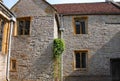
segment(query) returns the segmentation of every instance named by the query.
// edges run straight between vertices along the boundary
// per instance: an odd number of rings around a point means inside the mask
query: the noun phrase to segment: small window
[[[29,17],[27,18],[21,18],[17,19],[18,27],[18,35],[29,35],[30,31],[30,18]]]
[[[75,34],[87,34],[87,23],[86,25],[87,21],[87,18],[85,17],[81,18],[76,18],[74,19],[75,23],[75,29],[74,27],[75,31]]]
[[[11,71],[16,71],[17,68],[16,67],[17,64],[15,59],[12,59],[11,62]]]
[[[85,51],[75,51],[75,66],[74,66],[76,70],[80,70],[84,71],[85,70],[86,72],[87,64],[87,53],[89,52]]]

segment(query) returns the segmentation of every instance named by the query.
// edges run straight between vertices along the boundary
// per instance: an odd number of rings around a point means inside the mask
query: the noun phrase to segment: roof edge
[[[7,13],[8,11],[9,15],[16,17],[15,16],[5,5],[4,6],[2,2],[0,2],[1,6],[6,10]]]
[[[116,2],[112,1],[111,3],[120,9],[120,4]]]
[[[112,14],[106,13],[107,14],[103,13],[99,13],[87,14],[74,14],[70,13],[72,14],[67,14],[59,13],[59,15],[68,16],[81,15],[120,15],[120,13],[110,13]]]
[[[12,10],[13,8],[14,7],[21,1],[19,0],[9,9]]]
[[[45,0],[42,0],[46,3],[56,11],[57,11],[50,3]]]
[[[43,1],[51,7],[56,11],[57,11],[50,3],[45,0],[41,0]],[[17,3],[13,5],[10,10],[14,9],[12,8],[14,7],[21,1],[19,0],[16,2]]]

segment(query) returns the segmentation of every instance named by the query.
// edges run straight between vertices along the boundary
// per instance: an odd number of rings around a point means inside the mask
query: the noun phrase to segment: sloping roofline
[[[45,0],[42,0],[46,2],[44,3],[46,3],[50,6],[56,11],[57,11],[50,3]]]
[[[43,1],[56,11],[57,11],[52,5],[45,0],[41,0]],[[11,9],[15,6],[21,1],[19,0],[18,0],[15,5],[13,5]]]
[[[8,11],[8,14],[15,17],[15,15],[3,4],[0,0],[0,5],[7,13]]]
[[[4,4],[0,1],[0,8],[1,8],[0,12],[0,16],[2,16],[2,18],[7,19],[5,20],[11,21],[11,20],[15,22],[16,21],[15,16]]]

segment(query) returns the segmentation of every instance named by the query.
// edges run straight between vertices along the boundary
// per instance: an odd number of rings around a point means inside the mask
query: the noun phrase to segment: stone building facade
[[[98,15],[100,16],[92,15],[84,15],[88,17],[88,34],[80,35],[75,35],[74,32],[73,27],[71,22],[73,21],[73,16],[65,16],[64,19],[64,26],[65,30],[64,33],[64,37],[63,35],[66,45],[66,47],[63,58],[64,63],[63,64],[63,69],[64,77],[65,81],[112,81],[111,68],[111,60],[114,59],[119,59],[120,57],[120,37],[119,39],[120,33],[120,24],[114,24],[119,22],[120,20],[120,15]],[[88,52],[87,59],[87,70],[83,71],[79,70],[75,70],[75,65],[74,67],[75,61],[74,51],[77,51],[75,50],[80,51],[84,51],[84,50]],[[111,22],[112,23],[109,23],[107,22]]]
[[[55,19],[55,15],[56,11],[55,10],[50,4],[43,0],[21,0],[14,6],[13,6],[12,10],[16,15],[18,21],[20,20],[18,19],[30,18],[29,34],[19,34],[19,32],[16,32],[13,37],[12,40],[12,46],[11,59],[15,60],[16,62],[16,71],[15,69],[12,73],[12,70],[10,75],[11,77],[11,81],[53,81],[53,59],[52,44],[54,39],[58,36],[56,32],[57,28],[56,20]],[[19,23],[20,22],[17,22],[17,26]],[[14,31],[16,29],[15,27]],[[18,28],[17,30],[19,30]],[[21,23],[21,20],[20,21]]]
[[[119,62],[120,64],[120,11],[119,7],[120,8],[119,4],[112,1],[98,3],[64,4],[52,5],[47,2],[44,0],[20,0],[12,7],[11,11],[16,14],[17,22],[15,25],[13,34],[12,39],[12,43],[11,54],[10,81],[54,81],[53,70],[53,49],[52,51],[53,39],[62,37],[65,41],[66,48],[63,54],[63,72],[62,76],[64,81],[110,81],[115,80],[119,81],[120,71],[118,68],[120,67]],[[64,33],[60,32],[64,30]]]
[[[64,4],[54,5],[54,6],[62,16],[62,27],[64,27],[64,31],[63,38],[65,41],[66,48],[63,54],[63,73],[64,81],[119,81],[120,79],[120,70],[118,69],[120,66],[120,8],[119,10],[120,7],[118,3],[113,3],[115,2],[107,1],[109,2],[97,3],[84,3],[78,4],[80,3],[74,4]]]

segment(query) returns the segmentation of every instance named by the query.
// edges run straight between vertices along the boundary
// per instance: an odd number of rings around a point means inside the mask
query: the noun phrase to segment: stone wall
[[[12,38],[12,49],[11,58],[17,60],[17,71],[15,72],[11,72],[10,75],[11,81],[53,81],[53,58],[52,60],[53,55],[52,48],[54,37],[54,13],[52,8],[47,4],[44,1],[40,0],[20,0],[12,9],[12,10],[17,16],[18,17],[26,17],[30,16],[31,18],[30,35],[25,36],[19,36],[19,35]]]
[[[53,17],[54,13],[53,15],[54,11],[54,9],[53,9],[47,4],[42,0],[38,1],[40,0],[19,0],[21,1],[17,1],[19,2],[13,6],[11,10],[13,11],[11,12],[14,12],[17,18],[22,17],[37,16],[51,16],[52,15]]]
[[[2,54],[2,52],[0,52],[0,81],[5,81],[6,79],[6,64],[7,62],[6,63],[7,57],[7,55],[6,54]]]
[[[111,80],[110,69],[110,59],[115,58],[120,58],[120,25],[119,23],[120,19],[120,15],[86,15],[84,16],[88,16],[88,34],[83,34],[85,35],[79,34],[81,35],[75,35],[74,33],[73,20],[73,16],[64,16],[64,27],[65,29],[64,34],[64,38],[66,46],[66,47],[63,58],[64,59],[63,62],[64,62],[63,65],[64,81],[109,81]],[[86,72],[83,72],[74,70],[74,59],[73,54],[74,56],[74,50],[88,50],[88,67]]]
[[[65,41],[66,45],[66,47],[63,58],[63,67],[64,81],[109,81],[111,80],[110,69],[110,59],[115,58],[120,58],[120,25],[118,24],[114,24],[120,21],[120,16],[118,15],[88,15],[88,34],[80,35],[75,35],[74,33],[73,20],[73,16],[64,16],[64,27],[65,29],[63,37]],[[57,30],[57,26],[54,17],[54,12],[52,8],[42,0],[20,0],[12,9],[12,10],[16,15],[18,18],[21,17],[31,17],[30,35],[26,36],[17,36],[12,38],[12,49],[11,58],[17,60],[17,70],[16,72],[12,72],[10,73],[11,81],[53,81],[53,70],[52,47],[53,39],[58,37]],[[83,72],[74,70],[74,66],[73,60],[74,50],[88,50],[88,67],[86,72]]]
[[[50,81],[48,80],[52,81],[53,77],[53,68],[52,49],[52,45],[54,37],[53,31],[54,29],[53,24],[54,18],[52,17],[45,17],[35,16],[37,17],[33,17],[31,24],[31,32],[30,36],[21,36],[13,37],[13,45],[12,49],[11,58],[16,59],[17,61],[17,72],[11,72],[11,79],[24,80],[32,80],[36,81],[37,79],[41,81]],[[47,23],[42,25],[41,23]]]

